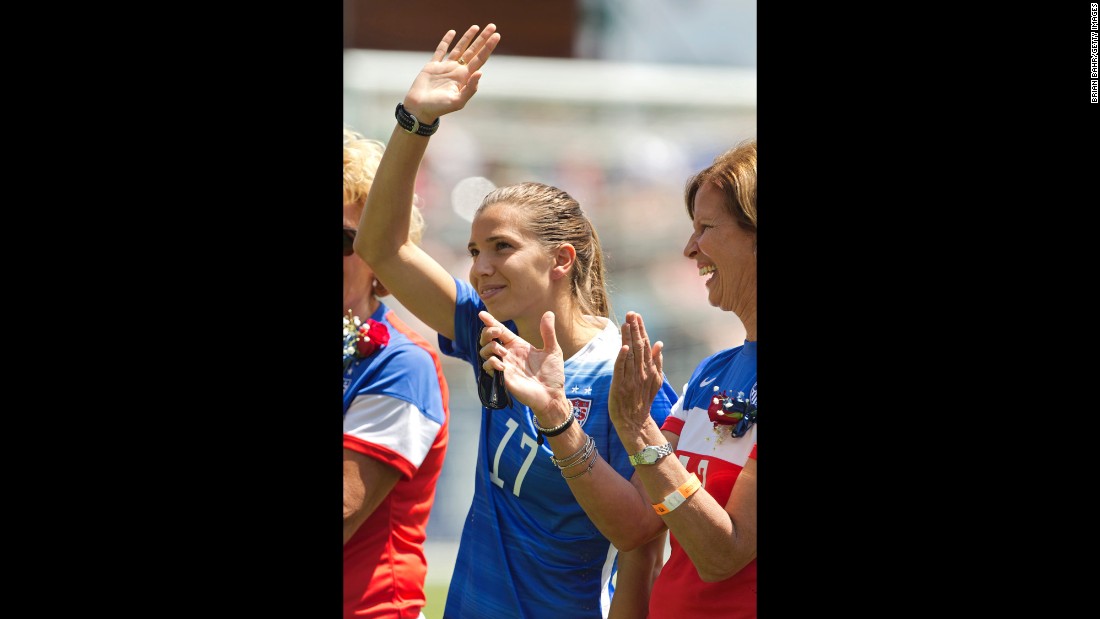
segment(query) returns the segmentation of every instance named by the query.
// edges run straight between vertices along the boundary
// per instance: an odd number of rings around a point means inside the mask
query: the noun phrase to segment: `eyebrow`
[[[506,236],[498,235],[496,236],[492,236],[485,239],[485,244],[490,244],[494,242],[499,240],[503,240],[507,242],[514,242]],[[477,243],[473,241],[468,243],[467,250],[476,247]]]

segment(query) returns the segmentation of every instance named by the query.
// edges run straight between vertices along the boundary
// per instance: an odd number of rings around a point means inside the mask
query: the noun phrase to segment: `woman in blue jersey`
[[[469,361],[474,379],[488,390],[482,379],[479,337],[484,326],[479,314],[487,309],[528,340],[541,344],[540,326],[547,311],[559,317],[554,328],[573,425],[593,437],[594,446],[625,482],[634,472],[607,414],[608,395],[621,336],[611,319],[602,252],[595,229],[576,201],[561,189],[535,182],[502,187],[487,195],[474,215],[468,245],[471,262],[468,282],[459,280],[408,238],[410,210],[418,167],[443,115],[462,109],[476,92],[482,69],[501,37],[492,23],[483,29],[472,25],[454,45],[455,31],[448,31],[394,113],[397,121],[369,195],[354,248],[406,308],[437,332],[442,353]],[[652,584],[663,558],[664,537],[657,536],[629,547],[615,547],[579,505],[568,484],[577,467],[553,459],[563,455],[551,449],[557,430],[534,416],[528,407],[501,395],[504,401],[483,407],[473,501],[462,534],[443,616],[455,619],[596,619],[610,616],[628,619],[644,616]],[[666,382],[651,398],[653,423],[661,424],[670,411],[676,392]]]
[[[627,312],[610,395],[609,414],[637,472],[632,486],[602,459],[603,452],[586,448],[592,441],[576,423],[551,440],[556,454],[580,454],[570,461],[587,471],[570,482],[574,494],[599,527],[617,546],[629,546],[665,530],[671,531],[672,553],[653,586],[646,619],[756,618],[756,414],[757,392],[756,351],[756,145],[753,139],[717,156],[712,164],[688,180],[684,196],[694,227],[683,254],[695,262],[706,283],[709,303],[740,318],[747,336],[744,342],[705,358],[696,368],[663,425],[650,414],[651,399],[663,389],[661,342],[651,345],[640,314]],[[502,372],[511,394],[529,405],[543,425],[556,425],[569,419],[568,390],[563,390],[561,350],[555,338],[554,315],[547,314],[542,327],[542,350],[488,313],[482,315],[487,326],[480,340],[485,369]]]

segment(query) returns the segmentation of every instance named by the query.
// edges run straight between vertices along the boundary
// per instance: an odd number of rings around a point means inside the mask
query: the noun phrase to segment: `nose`
[[[694,231],[689,238],[687,243],[683,251],[683,255],[688,258],[693,258],[698,252],[697,242],[698,236]]]
[[[482,253],[474,257],[473,262],[470,269],[471,275],[475,275],[482,276],[491,275],[495,270],[492,265],[490,260]]]

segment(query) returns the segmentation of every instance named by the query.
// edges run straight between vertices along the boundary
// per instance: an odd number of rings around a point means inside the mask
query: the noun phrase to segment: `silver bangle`
[[[562,459],[558,459],[551,455],[550,459],[554,465],[561,469],[569,468],[585,460],[595,446],[594,440],[592,436],[586,435],[587,440],[578,451]]]
[[[589,462],[588,466],[585,470],[580,473],[571,476],[567,476],[564,474],[564,470],[561,471],[562,477],[567,480],[575,479],[586,474],[590,472],[594,466],[596,458],[598,457],[598,449],[593,449],[594,452]]]

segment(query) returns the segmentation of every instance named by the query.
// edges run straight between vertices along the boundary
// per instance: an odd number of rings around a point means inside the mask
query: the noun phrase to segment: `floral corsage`
[[[757,407],[744,397],[744,393],[739,390],[734,398],[723,391],[719,392],[720,388],[716,385],[713,389],[716,393],[712,397],[708,412],[712,425],[720,443],[725,435],[722,431],[721,426],[731,426],[729,435],[735,438],[743,436],[757,421]]]
[[[367,358],[386,346],[390,338],[388,330],[384,324],[371,319],[363,322],[349,310],[348,315],[343,318],[344,341],[343,360],[344,371],[346,372],[350,366],[359,360]]]

